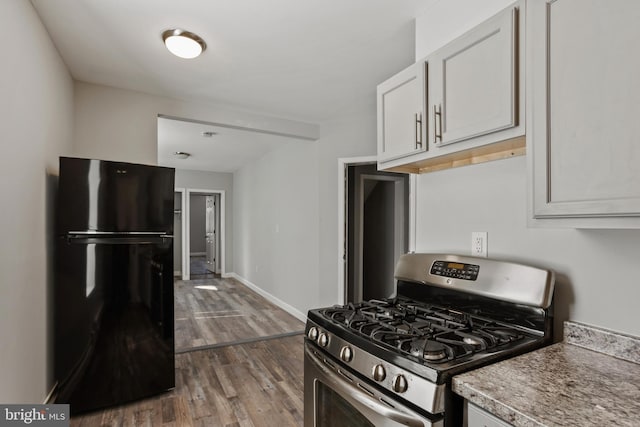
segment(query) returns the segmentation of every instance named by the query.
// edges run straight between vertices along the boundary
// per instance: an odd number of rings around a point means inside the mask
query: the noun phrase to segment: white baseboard
[[[179,270],[175,271],[174,272],[174,276],[182,276],[182,272]]]
[[[235,279],[241,283],[265,298],[266,299],[280,308],[286,311],[293,316],[297,318],[303,322],[306,322],[307,318],[306,314],[302,312],[285,302],[267,292],[248,280],[240,276],[235,273],[228,273],[223,277],[231,277]]]
[[[206,252],[192,252],[191,251],[190,256],[206,256]]]

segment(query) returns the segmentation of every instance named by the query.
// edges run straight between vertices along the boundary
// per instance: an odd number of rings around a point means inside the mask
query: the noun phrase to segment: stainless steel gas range
[[[447,254],[407,254],[402,256],[396,267],[396,295],[392,298],[310,310],[306,327],[304,373],[305,427],[408,426],[460,426],[463,420],[463,401],[450,390],[453,375],[538,348],[551,342],[552,335],[554,275],[551,271],[509,262]]]

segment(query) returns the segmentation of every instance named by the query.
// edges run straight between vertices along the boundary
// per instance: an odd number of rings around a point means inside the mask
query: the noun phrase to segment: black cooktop
[[[371,340],[409,356],[432,363],[442,363],[465,357],[475,353],[486,351],[496,351],[508,347],[511,343],[524,339],[523,331],[512,327],[466,313],[452,310],[437,305],[420,303],[408,299],[397,298],[382,300],[373,300],[356,304],[328,308],[319,310],[324,316]]]
[[[541,321],[536,312],[525,306],[521,310],[509,303],[510,311],[475,297],[463,305],[461,300],[440,295],[441,290],[437,290],[439,297],[435,296],[431,299],[413,300],[404,295],[394,298],[361,302],[310,310],[308,314],[307,331],[314,324],[319,326],[360,348],[378,357],[437,383],[444,383],[455,374],[499,360],[526,352],[550,342],[551,336],[548,330],[551,326],[551,318]],[[488,316],[499,313],[498,320]]]

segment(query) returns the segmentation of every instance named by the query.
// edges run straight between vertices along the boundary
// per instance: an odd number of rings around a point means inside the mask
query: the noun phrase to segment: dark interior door
[[[347,167],[346,197],[346,222],[345,226],[346,246],[345,250],[346,302],[357,302],[363,300],[388,297],[395,288],[393,273],[398,257],[408,249],[408,220],[409,184],[408,175],[378,171],[375,164],[351,165]]]

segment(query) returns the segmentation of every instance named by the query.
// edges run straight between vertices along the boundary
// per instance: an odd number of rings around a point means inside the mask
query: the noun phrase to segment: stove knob
[[[374,366],[372,374],[374,380],[380,382],[384,380],[386,376],[386,372],[384,368],[381,364],[378,364]]]
[[[407,379],[401,374],[396,376],[393,380],[392,387],[395,392],[399,393],[403,393],[407,390],[408,386]]]
[[[348,346],[343,346],[340,352],[340,359],[345,362],[350,362],[353,358],[353,350]]]
[[[308,332],[308,338],[314,341],[318,338],[318,334],[319,334],[318,328],[314,326],[315,327],[311,327]]]
[[[328,345],[329,339],[328,335],[325,333],[320,333],[318,340],[318,344],[322,347],[326,347]]]

